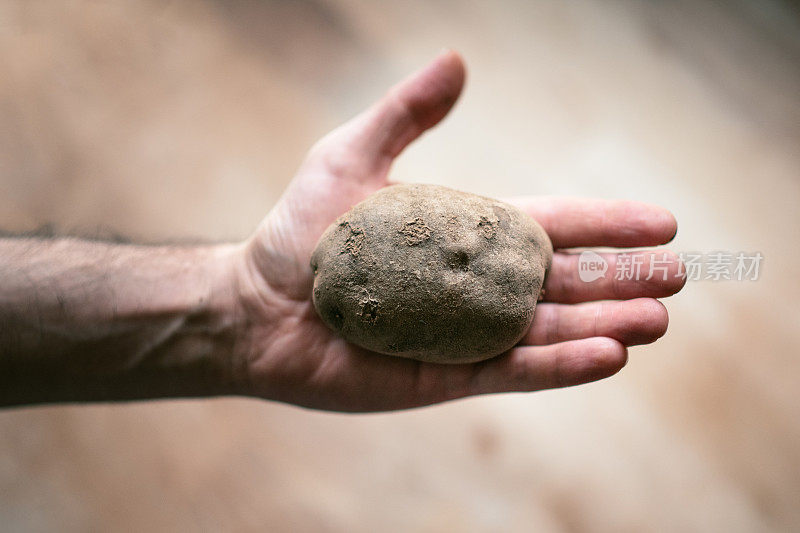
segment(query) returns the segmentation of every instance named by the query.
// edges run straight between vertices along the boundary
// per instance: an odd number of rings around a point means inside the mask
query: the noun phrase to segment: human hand
[[[477,363],[457,365],[431,364],[373,353],[349,343],[328,329],[317,315],[311,301],[313,278],[309,259],[320,235],[339,215],[388,183],[390,164],[408,144],[445,117],[457,99],[464,85],[465,69],[459,54],[445,51],[426,67],[391,89],[384,98],[357,117],[329,134],[314,146],[282,197],[241,251],[236,264],[238,292],[247,327],[235,351],[235,365],[241,369],[244,393],[313,408],[344,411],[376,411],[410,408],[478,394],[536,390],[581,384],[613,375],[627,363],[627,346],[652,342],[664,334],[669,320],[664,306],[656,298],[672,295],[684,286],[677,257],[671,253],[665,279],[658,275],[650,280],[615,280],[613,274],[587,284],[578,278],[578,255],[564,250],[576,247],[638,247],[659,245],[670,241],[676,232],[675,218],[665,209],[636,202],[556,198],[516,198],[508,200],[537,220],[549,234],[556,252],[545,283],[545,299],[537,307],[532,327],[517,347],[495,358]],[[610,273],[614,272],[617,254],[605,254]],[[643,253],[645,273],[651,255]]]

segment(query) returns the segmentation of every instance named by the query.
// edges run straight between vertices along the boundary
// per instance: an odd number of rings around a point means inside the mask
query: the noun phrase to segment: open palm
[[[374,353],[348,343],[328,329],[317,316],[311,300],[313,276],[309,263],[312,250],[325,228],[348,209],[388,183],[391,162],[406,146],[447,114],[461,92],[466,74],[460,55],[446,51],[425,68],[391,89],[384,98],[356,118],[329,134],[314,146],[278,204],[265,219],[242,253],[239,281],[249,331],[238,351],[249,394],[315,408],[346,411],[372,411],[409,408],[477,394],[535,390],[579,384],[610,376],[623,367],[627,359],[627,346],[652,342],[665,333],[668,319],[664,306],[654,298],[671,295],[684,286],[676,256],[658,254],[660,273],[649,280],[616,280],[613,274],[618,254],[605,254],[610,269],[604,278],[589,283],[579,280],[576,254],[562,250],[577,247],[642,247],[667,243],[677,231],[674,217],[662,208],[634,202],[541,197],[508,199],[543,225],[557,250],[545,284],[545,301],[538,305],[531,329],[517,347],[486,362],[458,365],[424,363]],[[642,271],[647,273],[649,254],[643,253]]]

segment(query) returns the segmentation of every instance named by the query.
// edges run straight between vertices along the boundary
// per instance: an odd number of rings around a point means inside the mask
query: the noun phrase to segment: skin
[[[378,355],[348,343],[329,330],[317,316],[311,300],[313,276],[308,259],[324,228],[349,208],[387,184],[391,163],[407,145],[446,116],[461,93],[465,78],[464,62],[456,52],[447,51],[394,88],[368,110],[323,138],[312,149],[280,200],[251,237],[241,244],[184,248],[127,246],[69,240],[0,239],[0,401],[6,405],[69,401],[86,401],[221,395],[253,396],[312,408],[350,412],[406,409],[479,394],[537,390],[581,384],[611,376],[626,364],[628,346],[653,342],[667,331],[668,313],[657,299],[677,293],[684,283],[677,257],[672,253],[666,280],[617,281],[611,276],[588,284],[580,281],[573,247],[649,247],[668,243],[676,233],[676,220],[666,209],[636,202],[542,197],[505,199],[536,219],[548,233],[556,250],[532,327],[517,347],[493,359],[465,365],[440,365]],[[616,254],[607,254],[610,272],[614,272]]]

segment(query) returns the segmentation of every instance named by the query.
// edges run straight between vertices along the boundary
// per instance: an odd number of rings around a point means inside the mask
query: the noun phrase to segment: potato
[[[552,244],[541,226],[517,208],[503,202],[434,185],[412,184],[386,187],[360,203],[336,220],[322,235],[312,255],[311,266],[314,272],[313,303],[323,322],[348,341],[379,353],[438,363],[465,363],[488,359],[513,347],[529,329],[544,278],[552,259]]]

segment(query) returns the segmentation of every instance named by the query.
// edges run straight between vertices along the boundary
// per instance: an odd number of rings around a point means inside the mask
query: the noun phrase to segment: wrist
[[[241,303],[238,272],[243,253],[243,246],[239,243],[218,245],[202,249],[198,259],[199,271],[196,276],[188,276],[186,287],[187,294],[183,301],[185,318],[174,340],[172,349],[166,351],[164,363],[169,365],[170,352],[174,354],[178,367],[183,367],[189,387],[188,395],[212,396],[241,394],[245,377],[244,367],[246,360],[244,349],[247,330],[247,316]],[[191,285],[194,278],[197,285]]]

